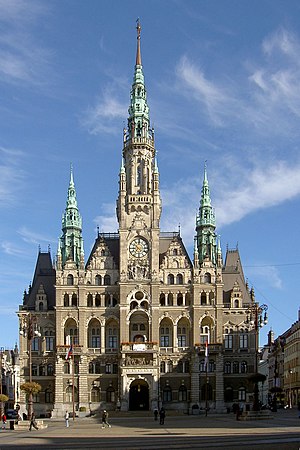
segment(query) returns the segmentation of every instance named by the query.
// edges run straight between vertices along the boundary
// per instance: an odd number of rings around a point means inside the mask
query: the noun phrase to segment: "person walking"
[[[104,410],[102,414],[102,428],[106,427],[104,426],[108,427],[112,427],[111,426],[108,422],[108,414],[106,410]]]
[[[165,416],[165,409],[162,407],[160,410],[159,414],[160,418],[160,425],[163,425],[164,424]]]
[[[34,412],[33,412],[31,416],[29,430],[30,432],[32,429],[33,426],[37,431],[39,429],[36,423],[36,420]]]
[[[3,414],[2,417],[2,430],[6,430],[6,421],[7,419],[5,414]]]
[[[69,413],[66,409],[65,416],[65,423],[66,427],[69,427]]]

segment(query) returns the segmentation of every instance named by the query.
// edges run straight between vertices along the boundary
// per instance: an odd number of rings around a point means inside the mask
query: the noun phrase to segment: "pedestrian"
[[[6,421],[7,419],[5,414],[3,414],[2,417],[2,430],[5,430],[6,428]]]
[[[34,412],[33,412],[31,416],[29,430],[30,432],[32,429],[33,426],[37,431],[39,429],[36,423],[36,420]]]
[[[69,427],[69,413],[66,409],[65,416],[65,423],[66,427]]]
[[[104,410],[102,414],[102,428],[106,427],[104,426],[108,427],[112,427],[111,426],[108,422],[108,414],[106,410]]]
[[[162,407],[159,412],[160,420],[160,425],[163,425],[164,424],[165,416],[165,409]]]
[[[154,410],[154,420],[157,421],[158,419],[158,410],[156,407]]]

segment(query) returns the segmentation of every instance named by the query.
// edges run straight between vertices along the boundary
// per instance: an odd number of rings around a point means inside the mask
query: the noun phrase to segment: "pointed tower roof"
[[[78,209],[76,191],[73,176],[73,169],[71,165],[70,176],[70,180],[68,190],[66,206],[62,221],[62,229],[63,233],[60,239],[58,250],[58,256],[62,257],[62,266],[68,259],[74,261],[79,266],[83,254],[82,229],[82,219]]]
[[[206,161],[204,167],[204,174],[201,195],[199,211],[198,215],[196,217],[196,227],[197,237],[196,235],[198,249],[199,259],[199,263],[203,262],[206,257],[215,264],[217,261],[217,237],[215,232],[216,224],[215,214],[211,204],[210,192],[208,180],[207,176],[207,172]]]
[[[146,137],[145,134],[150,132],[150,128],[149,107],[147,101],[147,94],[144,81],[141,52],[141,27],[139,19],[137,21],[137,42],[136,61],[131,92],[131,102],[128,111],[129,115],[128,120],[128,133],[130,138],[141,137]]]

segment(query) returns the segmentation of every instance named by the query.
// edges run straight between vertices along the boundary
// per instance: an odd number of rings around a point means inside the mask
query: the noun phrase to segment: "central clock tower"
[[[142,66],[140,41],[141,29],[139,21],[137,27],[137,48],[135,70],[131,93],[127,127],[123,131],[123,146],[122,163],[119,176],[119,194],[117,202],[117,214],[119,225],[120,247],[120,286],[124,283],[131,283],[148,284],[152,281],[156,281],[159,269],[159,224],[161,212],[161,201],[159,189],[159,175],[156,160],[156,152],[154,144],[154,129],[150,127],[149,110]]]

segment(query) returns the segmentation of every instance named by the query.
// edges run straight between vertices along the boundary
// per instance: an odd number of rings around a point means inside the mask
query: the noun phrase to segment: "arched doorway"
[[[130,411],[134,411],[149,410],[149,387],[146,381],[138,379],[133,381],[130,386],[129,397],[129,409]]]

